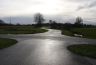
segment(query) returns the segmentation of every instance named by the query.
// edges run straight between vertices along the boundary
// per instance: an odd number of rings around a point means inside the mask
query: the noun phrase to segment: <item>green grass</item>
[[[76,29],[72,29],[72,32],[83,35],[84,38],[89,38],[96,39],[96,28],[74,28]]]
[[[6,48],[17,43],[17,41],[13,39],[1,38],[0,39],[0,49]]]
[[[45,29],[37,28],[30,26],[0,26],[0,34],[31,34],[38,33],[42,33],[48,31]]]
[[[96,45],[86,44],[77,44],[79,45],[74,45],[68,46],[68,50],[69,50],[74,53],[79,55],[88,57],[95,58],[96,58]]]
[[[96,28],[74,28],[70,30],[67,30],[67,33],[66,30],[62,30],[62,33],[63,35],[74,36],[74,34],[78,34],[83,35],[83,38],[87,38],[96,39]]]
[[[73,36],[72,32],[71,32],[67,30],[62,30],[62,34],[64,35]]]

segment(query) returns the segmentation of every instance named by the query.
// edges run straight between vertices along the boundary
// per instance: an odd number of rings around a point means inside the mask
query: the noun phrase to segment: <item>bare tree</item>
[[[77,17],[76,20],[75,24],[83,24],[83,19],[81,17]]]
[[[77,17],[76,20],[77,21],[73,24],[77,27],[79,27],[83,25],[83,19],[81,17]]]
[[[36,22],[37,26],[41,27],[43,22],[44,22],[45,19],[44,18],[42,14],[38,13],[34,15],[34,22]]]

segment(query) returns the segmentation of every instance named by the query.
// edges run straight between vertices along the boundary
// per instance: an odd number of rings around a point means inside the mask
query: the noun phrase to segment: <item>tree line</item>
[[[75,23],[74,24],[70,23],[57,23],[57,22],[53,20],[49,20],[49,23],[43,23],[45,20],[42,14],[38,13],[36,14],[35,15],[34,19],[35,21],[33,22],[36,22],[37,27],[47,26],[53,29],[61,29],[65,28],[66,29],[76,28],[79,27],[77,28],[85,27],[89,28],[87,27],[96,27],[95,25],[91,25],[85,24],[83,23],[83,19],[81,17],[77,17]]]
[[[70,23],[57,23],[57,22],[53,20],[49,20],[49,23],[43,23],[45,20],[43,15],[39,13],[36,13],[34,16],[34,20],[35,24],[32,24],[33,26],[38,27],[46,26],[51,28],[54,29],[64,29],[62,28],[68,29],[78,27],[82,28],[80,27],[96,27],[96,26],[92,25],[85,24],[83,23],[83,19],[81,17],[77,17],[75,23],[74,24]],[[0,20],[0,26],[5,25],[15,25],[13,24],[8,24],[6,23],[2,20]],[[19,23],[16,25],[21,25]]]

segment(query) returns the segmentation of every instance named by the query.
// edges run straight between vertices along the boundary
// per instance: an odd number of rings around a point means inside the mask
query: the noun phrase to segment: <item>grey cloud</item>
[[[77,11],[88,8],[91,8],[96,6],[96,1],[94,1],[90,3],[83,6],[79,6],[77,9]]]
[[[93,1],[95,0],[67,0],[65,1],[77,2],[84,2]]]

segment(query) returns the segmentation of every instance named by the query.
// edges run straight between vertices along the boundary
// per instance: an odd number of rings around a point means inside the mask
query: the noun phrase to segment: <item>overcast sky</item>
[[[75,17],[76,16],[80,16],[84,18],[87,18],[93,20],[91,19],[96,19],[96,0],[0,0],[0,17],[13,16],[29,15],[34,14],[39,12],[45,15],[53,15],[51,16],[56,15],[71,16]]]

